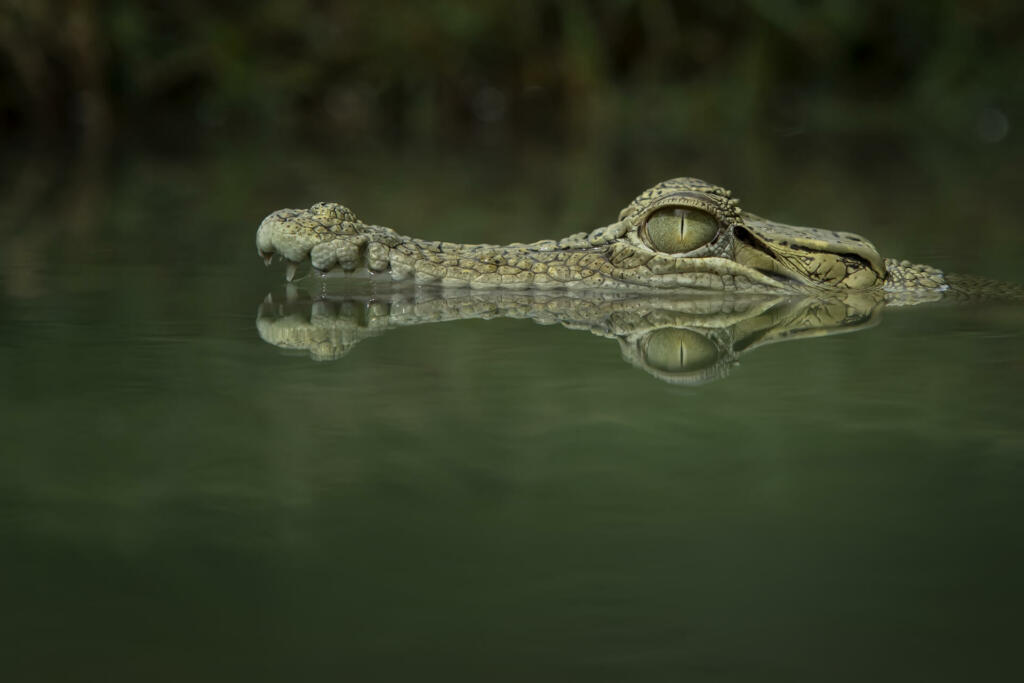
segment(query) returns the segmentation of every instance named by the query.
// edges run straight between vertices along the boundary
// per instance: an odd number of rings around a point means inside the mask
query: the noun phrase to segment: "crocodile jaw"
[[[748,266],[720,257],[688,258],[656,253],[640,248],[629,239],[633,224],[625,219],[588,233],[578,233],[558,241],[546,240],[529,244],[478,245],[420,240],[403,236],[389,228],[361,223],[347,208],[334,204],[318,204],[308,210],[284,209],[265,217],[257,231],[257,251],[268,262],[276,254],[288,261],[287,279],[294,277],[298,264],[307,260],[319,272],[368,273],[392,280],[453,287],[494,288],[599,288],[698,289],[728,291],[776,292],[793,288]]]

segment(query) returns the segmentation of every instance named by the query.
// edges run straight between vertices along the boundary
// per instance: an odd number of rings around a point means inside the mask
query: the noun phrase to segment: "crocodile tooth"
[[[294,279],[297,272],[298,264],[292,261],[288,261],[286,268],[286,279],[289,283]]]
[[[266,266],[270,266],[273,258],[273,252],[260,252]]]

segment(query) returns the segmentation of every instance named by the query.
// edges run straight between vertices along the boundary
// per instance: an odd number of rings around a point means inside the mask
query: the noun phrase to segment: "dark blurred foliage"
[[[343,134],[385,133],[432,135],[471,126],[527,127],[557,125],[567,130],[625,118],[636,128],[773,126],[776,130],[881,125],[894,119],[930,121],[939,126],[1004,126],[1005,115],[1024,100],[1019,70],[1024,64],[1024,4],[1009,0],[941,0],[897,4],[880,0],[565,0],[460,0],[444,2],[330,2],[323,0],[230,0],[225,2],[112,0],[0,0],[0,117],[6,131],[72,131],[89,136],[122,127],[175,126],[216,130],[221,127],[286,130],[316,125]]]

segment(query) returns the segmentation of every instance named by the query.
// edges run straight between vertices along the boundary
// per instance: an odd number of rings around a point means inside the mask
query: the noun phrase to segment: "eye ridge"
[[[719,232],[719,223],[711,213],[695,208],[682,206],[664,206],[650,213],[646,218],[644,224],[645,240],[652,249],[666,253],[688,253],[706,245],[715,239]]]

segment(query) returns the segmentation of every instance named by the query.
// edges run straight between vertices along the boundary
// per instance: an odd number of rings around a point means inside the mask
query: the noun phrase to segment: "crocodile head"
[[[305,210],[283,209],[266,217],[257,232],[257,248],[268,263],[276,253],[288,261],[288,279],[292,278],[299,263],[309,260],[314,269],[449,286],[520,288],[684,288],[746,292],[871,289],[883,287],[887,281],[887,263],[871,243],[857,234],[785,225],[743,211],[728,190],[694,178],[677,178],[660,183],[644,192],[623,209],[615,223],[558,240],[500,246],[433,242],[403,236],[389,228],[364,223],[348,207],[324,202]]]

